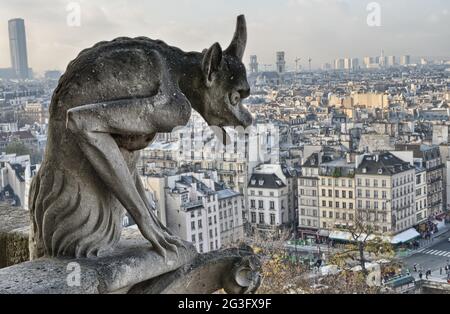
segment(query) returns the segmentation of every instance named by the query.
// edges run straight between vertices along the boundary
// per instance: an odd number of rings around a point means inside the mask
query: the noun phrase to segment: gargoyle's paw
[[[185,244],[179,237],[171,235],[170,234],[167,238],[167,241],[170,243],[175,245],[180,248],[186,249],[186,245]]]

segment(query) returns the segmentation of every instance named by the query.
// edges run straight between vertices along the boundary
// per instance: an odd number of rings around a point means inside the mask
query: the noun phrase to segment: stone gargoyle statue
[[[115,247],[120,238],[125,210],[132,216],[144,237],[149,241],[156,252],[165,258],[168,251],[175,252],[185,244],[160,222],[147,199],[136,166],[140,150],[148,146],[157,132],[171,132],[175,127],[185,125],[190,117],[192,108],[199,112],[209,125],[220,127],[229,126],[239,126],[248,127],[252,122],[252,116],[240,101],[249,96],[250,90],[242,60],[247,38],[245,17],[241,15],[237,20],[236,30],[230,46],[223,52],[218,42],[201,52],[184,52],[161,41],[144,37],[132,38],[118,38],[111,41],[98,43],[91,48],[84,50],[68,66],[53,95],[51,103],[47,145],[44,160],[31,185],[29,203],[32,223],[30,243],[31,258],[50,257],[66,257],[73,258],[94,257]]]

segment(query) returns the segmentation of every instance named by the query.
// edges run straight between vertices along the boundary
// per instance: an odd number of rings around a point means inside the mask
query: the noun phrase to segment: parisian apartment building
[[[429,203],[430,195],[429,190],[434,182],[429,180],[431,173],[436,173],[436,167],[427,167],[422,158],[415,158],[413,152],[396,152],[389,152],[354,154],[348,154],[344,157],[328,156],[321,152],[310,155],[302,165],[302,174],[298,178],[298,194],[299,202],[298,232],[301,238],[327,238],[336,230],[344,230],[353,225],[355,218],[359,218],[367,224],[372,226],[375,233],[392,236],[397,235],[423,223],[433,214],[433,206]],[[436,160],[430,156],[429,160]]]
[[[239,242],[244,238],[243,214],[245,207],[243,195],[218,182],[216,172],[189,172],[180,174],[165,176],[161,175],[147,176],[141,176],[144,186],[153,205],[156,209],[157,215],[166,226],[182,239],[193,243],[199,252],[207,252],[230,246]]]
[[[297,178],[296,174],[286,167],[280,164],[262,164],[255,168],[253,171],[248,184],[248,190],[249,210],[248,221],[253,231],[261,232],[272,231],[279,231],[284,228],[291,229],[294,227],[297,208]]]

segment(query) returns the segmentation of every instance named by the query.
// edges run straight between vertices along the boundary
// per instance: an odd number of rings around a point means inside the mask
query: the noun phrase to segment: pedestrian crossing
[[[450,257],[450,251],[435,250],[431,249],[421,249],[417,251],[419,252],[418,253],[426,254],[431,255],[439,256],[444,257]]]

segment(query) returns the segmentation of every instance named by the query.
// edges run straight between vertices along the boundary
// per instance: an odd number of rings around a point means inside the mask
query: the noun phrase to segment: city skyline
[[[236,14],[245,13],[249,24],[249,44],[244,60],[247,65],[250,55],[257,55],[261,70],[268,64],[275,68],[276,51],[286,51],[286,70],[295,70],[295,58],[302,58],[300,64],[305,70],[308,66],[308,57],[312,58],[312,68],[318,68],[324,63],[343,57],[360,57],[377,55],[382,48],[387,55],[397,55],[447,57],[450,45],[447,40],[450,27],[449,6],[445,1],[433,0],[425,4],[421,1],[379,1],[381,26],[369,26],[366,17],[372,12],[367,10],[368,1],[343,0],[283,1],[248,1],[242,4],[235,1],[215,1],[211,4],[204,1],[169,1],[164,4],[158,4],[158,10],[153,10],[155,3],[151,2],[132,4],[128,1],[98,1],[94,4],[79,0],[80,10],[80,27],[70,27],[67,22],[68,15],[74,12],[68,1],[48,0],[38,4],[26,0],[4,5],[0,17],[3,22],[0,26],[0,68],[11,67],[8,38],[8,19],[25,18],[29,62],[30,66],[39,73],[53,69],[64,70],[67,64],[82,50],[101,40],[109,40],[119,36],[147,36],[151,38],[164,38],[168,44],[179,46],[185,51],[194,50],[199,51],[217,41],[224,46],[229,42]]]

